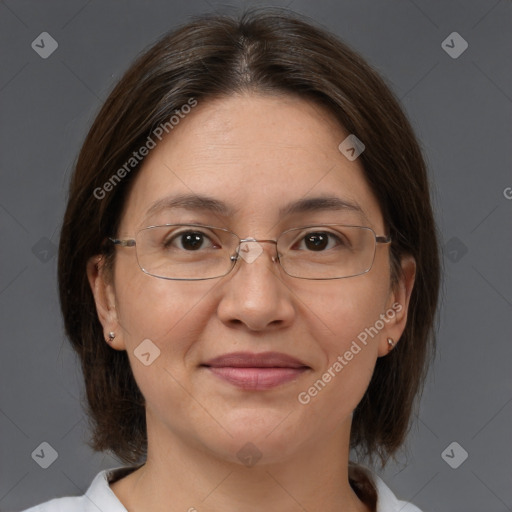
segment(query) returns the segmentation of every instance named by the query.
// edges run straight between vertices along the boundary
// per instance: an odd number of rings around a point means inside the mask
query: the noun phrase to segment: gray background
[[[273,3],[306,14],[347,41],[376,67],[399,97],[416,130],[432,172],[435,209],[439,223],[445,263],[444,301],[440,318],[438,356],[428,382],[416,425],[411,432],[407,452],[380,474],[401,498],[411,500],[426,512],[494,512],[512,510],[511,433],[512,404],[510,323],[512,300],[511,246],[512,238],[512,183],[510,146],[512,142],[512,4],[509,0],[463,1],[291,1]],[[87,130],[110,89],[136,55],[165,32],[188,19],[190,14],[227,9],[211,1],[6,1],[0,2],[0,174],[0,224],[1,244],[0,289],[2,352],[0,359],[0,511],[16,511],[55,496],[83,494],[98,470],[121,465],[108,455],[93,453],[84,443],[88,427],[80,403],[83,387],[78,363],[64,338],[56,290],[56,250],[70,172]],[[47,469],[42,469],[30,455],[44,441],[58,451],[58,459]],[[467,50],[455,60],[440,45],[455,30],[470,44]],[[44,31],[58,41],[58,49],[45,60],[30,45]],[[446,463],[460,463],[462,450],[457,446],[443,458],[441,453],[455,440],[470,456],[455,470]]]

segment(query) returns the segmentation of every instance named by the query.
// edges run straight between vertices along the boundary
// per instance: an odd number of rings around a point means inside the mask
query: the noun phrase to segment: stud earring
[[[390,352],[393,348],[395,343],[393,339],[391,338],[387,338],[388,348],[388,352]]]
[[[111,332],[113,331],[109,332],[108,339],[106,341],[110,343],[115,339],[115,332]]]

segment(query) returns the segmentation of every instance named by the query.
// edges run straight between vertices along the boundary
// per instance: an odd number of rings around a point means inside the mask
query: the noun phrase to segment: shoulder
[[[79,497],[68,497],[56,498],[27,509],[21,512],[62,512],[66,511],[71,512],[84,512],[88,510],[84,502],[84,495]]]
[[[351,461],[349,464],[349,480],[356,493],[365,504],[372,510],[379,512],[421,512],[421,510],[411,503],[398,499],[388,486],[384,482],[380,477],[369,468],[361,464],[358,464]]]
[[[391,490],[380,477],[373,473],[371,475],[374,481],[377,492],[377,507],[376,512],[421,512],[421,510],[410,502],[399,500]]]
[[[125,474],[132,471],[137,468],[129,468],[123,467],[104,470],[97,474],[84,495],[80,496],[55,498],[25,510],[22,512],[98,512],[98,510],[107,510],[110,512],[128,512],[109,486],[109,482],[120,478]]]

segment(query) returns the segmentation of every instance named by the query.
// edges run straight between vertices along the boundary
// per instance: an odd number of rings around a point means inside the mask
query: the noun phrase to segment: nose
[[[232,327],[237,326],[246,328],[252,331],[260,331],[283,328],[291,324],[295,315],[295,310],[292,300],[293,295],[283,281],[283,276],[278,262],[275,257],[276,252],[275,245],[271,245],[272,240],[264,240],[244,239],[240,245],[237,264],[233,271],[225,277],[220,289],[222,295],[218,305],[218,315],[222,322]]]

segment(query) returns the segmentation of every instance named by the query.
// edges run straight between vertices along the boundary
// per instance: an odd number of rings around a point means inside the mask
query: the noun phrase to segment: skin
[[[127,350],[136,381],[147,401],[148,455],[147,464],[110,487],[129,511],[153,510],[246,511],[368,511],[348,484],[349,443],[352,413],[368,386],[377,358],[388,355],[387,337],[398,341],[405,327],[409,300],[414,281],[415,265],[411,257],[402,261],[403,274],[398,285],[392,288],[388,245],[378,245],[372,269],[368,273],[347,279],[320,281],[295,279],[286,275],[273,259],[274,245],[261,243],[264,251],[252,264],[240,260],[233,271],[222,278],[194,282],[165,280],[143,274],[137,263],[135,249],[118,247],[113,275],[110,279],[99,256],[89,260],[88,275],[105,335],[114,330],[113,350]],[[370,226],[379,235],[386,234],[380,207],[365,180],[359,160],[348,161],[337,148],[348,134],[325,109],[301,98],[251,93],[202,102],[150,153],[134,183],[123,212],[118,238],[131,238],[146,225],[169,222],[196,222],[228,228],[243,238],[275,239],[283,230],[312,223],[340,223]],[[200,366],[207,359],[235,351],[279,351],[304,361],[311,368],[293,381],[265,391],[244,391],[222,380]],[[351,345],[361,331],[370,326],[396,302],[404,307],[306,406],[298,402],[297,394],[308,389]],[[235,211],[231,216],[182,209],[144,218],[153,202],[175,193],[192,193],[218,198]],[[365,215],[350,211],[317,211],[279,218],[278,208],[297,199],[330,194],[359,204]],[[150,366],[144,366],[133,354],[138,345],[148,337],[162,352]],[[253,467],[243,465],[236,453],[250,441],[263,456]]]

